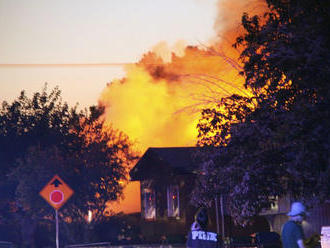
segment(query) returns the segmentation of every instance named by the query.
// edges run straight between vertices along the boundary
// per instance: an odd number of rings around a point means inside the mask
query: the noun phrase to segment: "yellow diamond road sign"
[[[53,208],[57,210],[62,207],[67,200],[71,197],[74,192],[58,175],[55,175],[48,183],[39,193]]]

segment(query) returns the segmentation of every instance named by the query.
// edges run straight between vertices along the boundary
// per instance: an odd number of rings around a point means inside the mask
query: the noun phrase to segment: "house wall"
[[[330,202],[328,202],[314,207],[313,208],[310,212],[310,214],[303,225],[306,237],[308,237],[314,234],[321,234],[321,230],[322,226],[330,226]]]
[[[144,188],[152,188],[155,190],[156,214],[156,218],[149,220],[145,220],[142,225],[141,229],[144,235],[149,236],[154,236],[156,240],[160,237],[166,238],[170,242],[178,242],[180,241],[185,242],[187,233],[193,221],[193,217],[196,210],[194,207],[189,204],[190,200],[190,191],[191,193],[190,185],[185,182],[184,177],[178,176],[168,179],[166,185],[164,182],[160,183],[150,180],[141,182],[141,216],[143,219],[145,208],[144,210],[143,197]],[[179,185],[179,199],[180,211],[179,218],[172,217],[168,217],[167,212],[167,187],[170,185]]]
[[[186,175],[182,176],[177,176],[167,180],[167,184],[159,184],[157,181],[153,183],[150,181],[141,182],[141,193],[144,187],[153,187],[156,192],[156,219],[147,221],[144,230],[146,232],[155,236],[176,236],[174,235],[185,237],[190,229],[191,225],[194,221],[194,216],[197,210],[197,208],[191,205],[190,201],[192,189],[194,188],[193,179],[190,175]],[[227,213],[227,212],[225,207],[224,226],[224,232],[226,237],[241,236],[248,236],[254,233],[264,231],[269,231],[270,229],[268,222],[264,216],[255,217],[253,224],[247,227],[243,227],[235,224],[232,219]],[[167,217],[167,195],[166,190],[168,185],[175,184],[179,185],[180,194],[180,218],[175,218]],[[215,203],[214,201],[209,209],[209,222],[208,229],[215,232],[219,229],[219,234],[222,234],[221,215],[219,214],[217,219]],[[144,211],[143,198],[142,199],[142,211]],[[218,207],[218,208],[220,212],[220,207]]]
[[[156,216],[156,220],[152,221],[147,225],[145,230],[150,233],[157,236],[165,235],[166,236],[173,236],[177,235],[183,237],[185,236],[194,220],[194,215],[197,209],[190,204],[190,197],[193,186],[193,179],[186,175],[168,179],[167,184],[152,184],[156,189],[156,205],[157,211]],[[291,202],[290,197],[285,197],[278,200],[277,204],[270,209],[263,211],[260,216],[255,218],[254,224],[250,226],[244,227],[235,224],[225,209],[224,224],[224,232],[226,237],[247,236],[257,232],[268,231],[274,231],[281,235],[281,230],[283,225],[288,219],[287,213],[290,211]],[[310,215],[303,224],[304,231],[307,238],[314,234],[320,234],[322,226],[330,226],[330,202],[314,207],[310,212]],[[171,218],[167,217],[167,186],[171,184],[175,184],[179,185],[180,193],[180,218]],[[210,218],[209,225],[209,230],[216,231],[219,227],[219,234],[222,234],[221,215],[218,215],[218,224],[217,221],[217,216],[215,212],[215,203],[209,209],[209,214]],[[141,185],[147,185],[142,183]]]

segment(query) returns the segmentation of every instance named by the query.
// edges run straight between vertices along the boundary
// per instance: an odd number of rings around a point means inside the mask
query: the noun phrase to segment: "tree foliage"
[[[312,204],[326,200],[330,192],[329,139],[329,116],[330,36],[328,27],[329,23],[329,1],[282,1],[268,0],[269,9],[263,17],[254,16],[250,18],[247,13],[241,18],[246,33],[237,39],[236,46],[243,46],[241,57],[244,66],[245,86],[253,91],[256,106],[242,111],[234,105],[220,106],[232,115],[223,115],[221,111],[203,110],[206,114],[212,112],[212,118],[204,114],[199,127],[200,133],[199,145],[221,145],[222,147],[208,153],[202,167],[202,173],[198,183],[205,186],[196,189],[194,193],[195,203],[205,193],[203,202],[212,200],[215,194],[226,194],[229,198],[228,204],[232,215],[237,222],[244,223],[250,218],[271,205],[277,197],[288,195]],[[216,133],[225,133],[229,138],[220,141]],[[236,103],[240,106],[248,106],[249,100]],[[237,115],[243,117],[233,122],[231,116]],[[208,194],[206,189],[212,193]]]
[[[101,107],[91,107],[89,112],[85,111],[78,112],[76,108],[69,108],[66,103],[62,103],[59,89],[55,88],[48,94],[46,86],[41,93],[37,92],[29,99],[22,90],[20,97],[12,103],[3,102],[0,114],[0,137],[1,155],[0,159],[1,179],[0,185],[2,194],[1,199],[1,207],[2,217],[1,222],[8,221],[24,216],[32,221],[37,221],[54,218],[53,209],[40,197],[39,192],[56,173],[76,192],[71,199],[61,208],[60,215],[62,219],[71,222],[85,222],[88,211],[93,211],[93,221],[97,222],[105,218],[104,214],[107,202],[120,197],[126,177],[128,167],[136,157],[131,148],[131,144],[126,135],[110,126],[105,127],[100,117],[103,112]]]
[[[197,145],[202,146],[226,146],[230,139],[231,126],[234,124],[240,123],[244,121],[247,115],[248,115],[253,111],[254,107],[254,102],[253,98],[246,97],[235,94],[225,98],[222,98],[219,105],[215,108],[203,109],[201,114],[201,118],[197,126],[199,132],[198,137],[199,139]]]

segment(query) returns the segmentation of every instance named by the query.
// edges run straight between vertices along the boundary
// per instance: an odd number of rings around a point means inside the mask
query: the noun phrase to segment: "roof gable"
[[[197,147],[168,147],[166,148],[149,148],[144,154],[131,171],[130,174],[132,180],[141,180],[148,179],[153,177],[153,175],[162,173],[179,175],[186,174],[192,174],[198,167],[194,160],[194,155],[199,148]]]

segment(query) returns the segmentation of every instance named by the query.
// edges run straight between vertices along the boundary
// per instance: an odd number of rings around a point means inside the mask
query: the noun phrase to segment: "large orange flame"
[[[215,27],[218,33],[217,41],[213,45],[201,47],[193,47],[189,46],[183,49],[183,41],[177,43],[172,51],[166,43],[162,42],[155,46],[153,51],[143,55],[142,59],[137,64],[126,67],[126,77],[112,82],[105,88],[100,98],[100,103],[106,107],[105,119],[119,129],[125,132],[131,139],[137,143],[142,152],[148,147],[179,146],[188,146],[195,145],[197,134],[196,125],[199,118],[199,113],[202,108],[213,106],[223,97],[234,93],[243,94],[249,94],[243,87],[243,78],[238,73],[242,69],[238,61],[239,52],[231,46],[240,31],[240,18],[245,11],[258,11],[262,9],[257,1],[235,0],[228,0],[219,2],[219,17],[216,21]]]
[[[127,66],[126,78],[112,82],[103,92],[100,101],[106,108],[105,118],[116,127],[124,131],[132,140],[137,142],[142,150],[152,146],[156,147],[169,146],[190,146],[195,144],[197,133],[196,126],[201,109],[216,104],[223,97],[236,92],[247,94],[242,86],[244,80],[237,74],[241,66],[223,51],[210,48],[208,50],[194,47],[187,47],[184,51],[184,56],[180,57],[173,54],[169,63],[164,63],[162,59],[153,52],[144,55],[140,62],[135,65]]]

